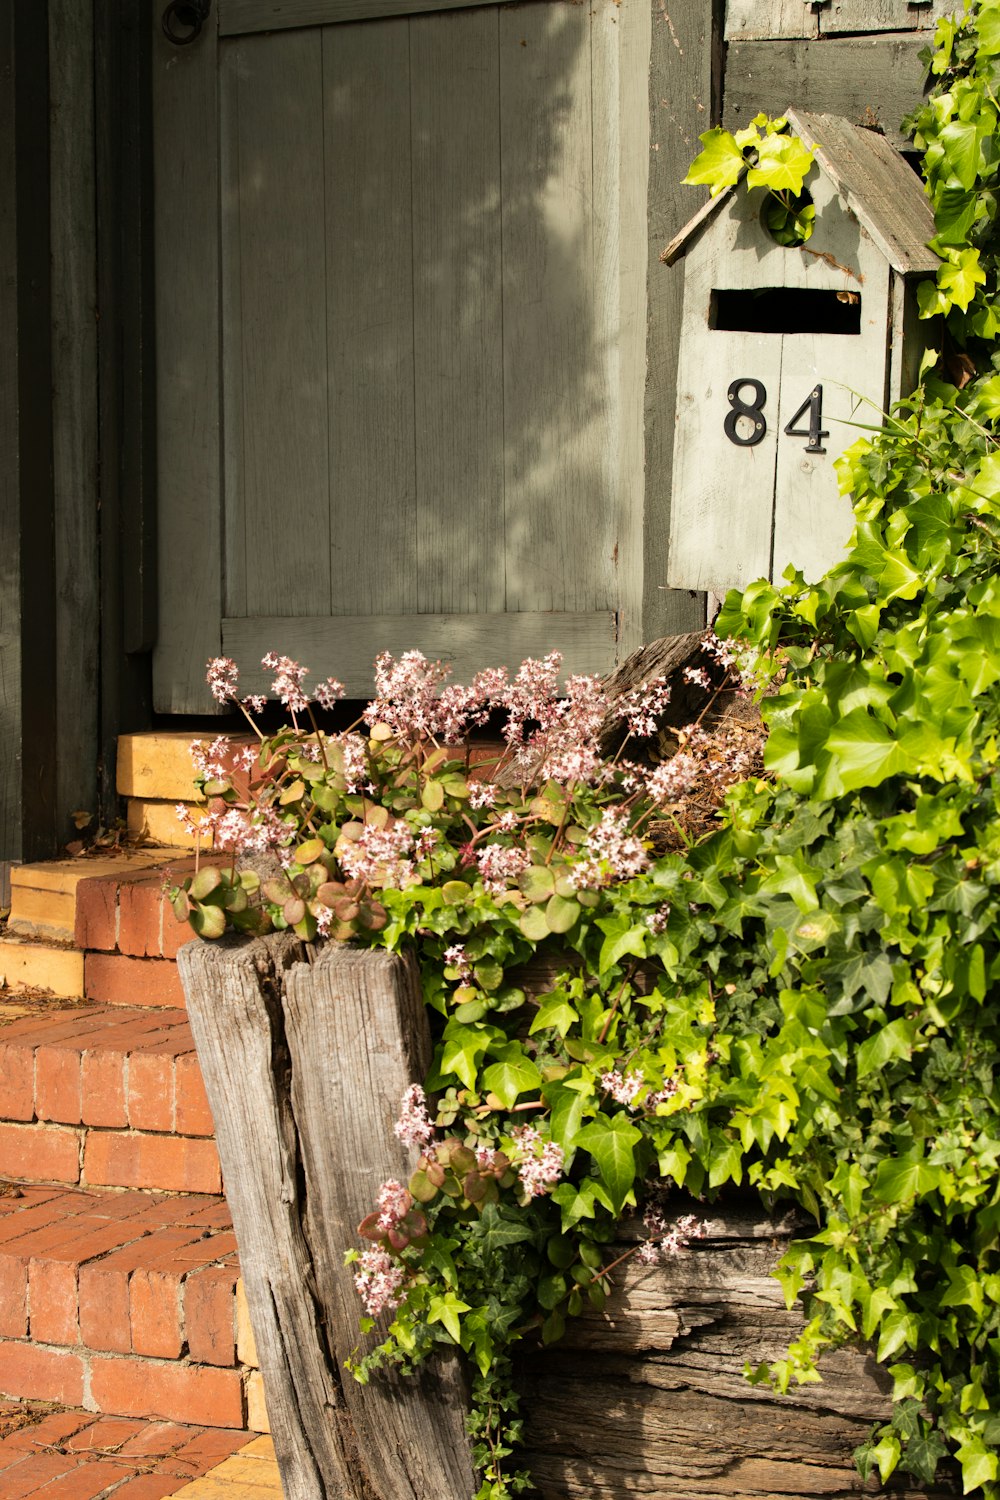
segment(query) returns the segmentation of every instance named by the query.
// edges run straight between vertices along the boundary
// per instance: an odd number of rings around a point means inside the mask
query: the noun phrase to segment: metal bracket
[[[162,15],[162,30],[167,39],[175,46],[186,46],[195,41],[200,34],[211,10],[211,0],[171,0]]]

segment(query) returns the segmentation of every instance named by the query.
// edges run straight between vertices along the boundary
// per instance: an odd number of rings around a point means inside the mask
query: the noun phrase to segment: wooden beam
[[[51,172],[53,444],[55,528],[55,578],[57,725],[56,821],[60,843],[76,836],[70,816],[77,809],[98,811],[99,623],[97,395],[97,314],[94,155],[94,45],[92,5],[75,0],[49,0],[49,67],[51,110]]]
[[[46,8],[29,0],[3,0],[0,9],[0,227],[0,493],[4,499],[0,511],[0,859],[39,858],[54,853],[56,753],[55,635],[50,309],[48,28]]]
[[[647,268],[648,317],[645,410],[645,511],[643,640],[649,640],[698,628],[705,622],[704,596],[666,589],[677,365],[684,272],[667,268],[660,263],[661,250],[694,213],[704,192],[682,185],[682,179],[699,149],[699,135],[717,123],[717,101],[720,91],[722,5],[716,0],[680,0],[667,6],[655,0],[652,6],[652,43],[649,85],[650,133]]]
[[[223,653],[235,659],[241,670],[241,686],[248,692],[265,691],[272,675],[259,670],[260,657],[269,649],[306,662],[317,680],[331,674],[343,681],[348,697],[365,697],[373,691],[373,679],[367,667],[344,674],[339,664],[348,658],[373,663],[378,652],[388,651],[396,657],[408,650],[420,650],[429,658],[450,661],[456,682],[466,682],[486,665],[505,665],[515,670],[524,658],[559,650],[563,656],[563,674],[606,672],[614,669],[616,652],[616,619],[612,611],[590,613],[536,612],[458,615],[336,616],[236,619],[223,619]]]
[[[225,36],[363,20],[385,19],[390,17],[492,4],[496,0],[219,0],[219,35]]]
[[[914,110],[922,99],[927,74],[919,55],[927,44],[927,35],[915,32],[807,40],[769,40],[732,43],[728,48],[723,123],[728,130],[740,129],[759,111],[778,116],[789,106],[842,116],[856,125],[879,125],[889,143],[899,149],[913,148],[899,128],[903,117]]]

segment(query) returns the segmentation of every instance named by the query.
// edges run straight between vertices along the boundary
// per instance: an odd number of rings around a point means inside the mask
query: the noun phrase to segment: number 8
[[[729,385],[728,398],[733,408],[726,416],[724,426],[726,436],[737,446],[755,446],[764,438],[767,428],[762,409],[766,400],[766,389],[759,380],[747,376],[735,380]],[[748,417],[753,423],[753,430],[747,437],[742,434],[737,425],[739,417]],[[751,387],[754,394],[754,402],[747,404],[740,397],[740,391],[745,387]]]

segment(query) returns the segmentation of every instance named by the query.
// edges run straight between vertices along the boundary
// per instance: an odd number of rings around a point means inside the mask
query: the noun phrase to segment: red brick
[[[67,1000],[65,1008],[39,1014],[33,1012],[4,1026],[1,1035],[4,1043],[29,1040],[33,1044],[52,1041],[68,1035],[83,1034],[89,1024],[101,1025],[107,1014],[106,1009],[99,1005],[76,1003]]]
[[[204,1471],[213,1467],[252,1440],[244,1430],[228,1431],[218,1428],[212,1428],[195,1434],[177,1450],[176,1458]]]
[[[118,949],[125,954],[143,957],[160,957],[162,952],[161,932],[164,919],[163,875],[157,872],[154,876],[130,881],[122,885],[119,895]]]
[[[165,909],[163,923],[163,958],[168,959],[175,959],[180,948],[196,939],[188,921],[178,921],[168,903]]]
[[[32,1048],[4,1042],[0,1047],[0,1113],[5,1119],[27,1121],[34,1119],[34,1057]]]
[[[77,1468],[79,1461],[61,1454],[44,1453],[25,1455],[18,1463],[3,1471],[3,1500],[22,1500],[43,1490],[46,1497],[49,1493],[49,1486]]]
[[[118,878],[105,876],[81,880],[76,889],[75,945],[78,949],[111,951],[115,949],[117,940],[117,914]]]
[[[125,955],[87,952],[84,963],[84,987],[88,998],[102,1003],[133,1007],[142,1006],[184,1008],[185,1001],[175,962],[162,959],[139,958]]]
[[[39,1119],[78,1125],[82,1120],[81,1106],[81,1052],[78,1047],[41,1045],[37,1049],[35,1055],[35,1084],[36,1114]]]
[[[33,1260],[29,1268],[30,1335],[35,1342],[68,1346],[80,1342],[77,1309],[77,1264],[58,1261]]]
[[[0,1340],[0,1386],[7,1394],[31,1400],[50,1401],[69,1406],[81,1406],[83,1398],[83,1360],[79,1354],[44,1349],[32,1344]]]
[[[123,1472],[119,1464],[109,1461],[81,1461],[77,1467],[61,1477],[46,1483],[41,1500],[96,1500],[106,1494],[112,1484],[120,1484]]]
[[[74,1452],[87,1452],[88,1450],[118,1448],[126,1442],[133,1439],[145,1430],[146,1425],[141,1420],[101,1416],[91,1420],[86,1427],[78,1431],[65,1442],[65,1447]]]
[[[184,1286],[185,1329],[191,1358],[200,1363],[232,1367],[236,1362],[235,1337],[235,1288],[239,1273],[238,1267],[207,1267],[189,1275]]]
[[[121,1446],[121,1457],[140,1457],[149,1460],[157,1460],[172,1454],[195,1435],[201,1433],[201,1428],[169,1422],[154,1422],[145,1423],[135,1438],[129,1440]]]
[[[131,1333],[128,1290],[128,1273],[115,1273],[105,1268],[105,1262],[98,1261],[80,1268],[78,1287],[78,1301],[79,1321],[82,1342],[88,1347],[125,1354],[131,1352]]]
[[[82,1057],[82,1119],[85,1124],[108,1127],[124,1127],[128,1122],[125,1096],[123,1055],[119,1052],[98,1048],[87,1051]]]
[[[105,1359],[94,1356],[91,1360],[91,1394],[99,1410],[125,1415],[160,1417],[179,1422],[196,1422],[202,1425],[229,1428],[241,1427],[244,1421],[242,1384],[240,1372],[202,1366],[161,1363],[137,1359]]]
[[[24,1259],[14,1256],[0,1255],[0,1338],[24,1338],[28,1330],[27,1269]]]
[[[180,1055],[176,1060],[175,1075],[175,1129],[180,1134],[206,1136],[215,1136],[214,1120],[205,1090],[201,1071],[196,1052]]]
[[[152,1267],[137,1268],[130,1279],[129,1296],[132,1348],[135,1353],[169,1359],[178,1359],[181,1353],[184,1341],[182,1322],[181,1285],[184,1270]]]
[[[222,1191],[221,1170],[214,1141],[168,1136],[108,1132],[90,1132],[86,1139],[84,1157],[84,1177],[90,1185],[137,1187],[187,1193],[217,1194]]]
[[[79,1182],[79,1131],[61,1126],[18,1124],[0,1124],[0,1177],[38,1181],[57,1181],[65,1183]]]
[[[37,1454],[40,1446],[61,1446],[70,1437],[87,1429],[99,1419],[94,1413],[78,1411],[58,1411],[45,1416],[38,1422],[29,1427],[23,1428],[7,1437],[0,1446],[5,1454],[15,1449]]]
[[[174,1130],[174,1070],[175,1056],[174,1052],[157,1052],[135,1051],[129,1055],[127,1103],[130,1124],[134,1129],[168,1132]]]
[[[162,1497],[177,1494],[178,1482],[177,1476],[166,1474],[146,1474],[131,1478],[114,1491],[114,1500],[162,1500]],[[246,1434],[240,1434],[245,1438]]]

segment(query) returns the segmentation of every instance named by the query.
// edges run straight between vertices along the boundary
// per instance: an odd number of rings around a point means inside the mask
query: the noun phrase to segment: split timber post
[[[358,1343],[361,1306],[342,1252],[357,1242],[357,1224],[373,1208],[380,1183],[392,1176],[406,1181],[413,1163],[391,1130],[406,1086],[423,1078],[429,1061],[429,1033],[414,966],[391,954],[334,944],[314,951],[288,933],[260,939],[232,938],[184,945],[178,963],[216,1132],[286,1500],[467,1500],[475,1488],[465,1419],[469,1397],[458,1360],[441,1357],[407,1378],[387,1370],[362,1387],[343,1366]]]

